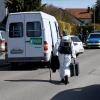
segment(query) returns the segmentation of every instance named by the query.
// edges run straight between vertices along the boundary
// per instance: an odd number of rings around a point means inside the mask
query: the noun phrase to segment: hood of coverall
[[[60,45],[58,49],[58,51],[62,54],[71,54],[71,38],[68,36],[63,36],[61,40]]]
[[[70,37],[68,36],[63,36],[61,40],[64,42],[70,42],[71,43],[72,42]]]

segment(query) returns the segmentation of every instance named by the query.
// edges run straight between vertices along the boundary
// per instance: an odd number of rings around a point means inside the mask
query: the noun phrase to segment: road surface
[[[89,50],[85,50],[84,54],[81,54],[78,58],[80,66],[80,75],[77,77],[75,77],[69,78],[69,83],[68,85],[60,84],[59,79],[60,81],[58,70],[56,73],[52,73],[52,80],[50,83],[49,78],[49,69],[45,68],[37,69],[33,68],[27,69],[29,68],[23,69],[10,70],[10,66],[5,66],[0,68],[0,100],[100,100],[100,49],[87,49]],[[26,66],[29,67],[29,65]]]

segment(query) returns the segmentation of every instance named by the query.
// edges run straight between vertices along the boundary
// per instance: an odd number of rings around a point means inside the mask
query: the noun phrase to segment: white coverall
[[[59,41],[56,43],[55,50],[56,55],[58,55],[60,66],[59,71],[61,79],[64,79],[64,76],[68,75],[66,76],[70,77],[71,76],[70,69],[69,67],[71,63],[71,59],[73,59],[70,57],[76,58],[76,55],[73,42],[71,41],[72,54],[59,54],[61,53],[57,52],[58,50],[59,44],[60,46],[60,41]],[[62,39],[70,39],[70,37],[68,36],[63,36]]]

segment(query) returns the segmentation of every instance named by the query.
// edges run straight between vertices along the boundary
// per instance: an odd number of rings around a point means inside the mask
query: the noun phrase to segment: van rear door
[[[42,23],[41,19],[42,21],[40,14],[26,14],[25,17],[26,35],[25,39],[26,43],[25,41],[26,45],[25,43],[26,47],[26,57],[43,58],[42,57],[44,56],[43,47],[43,37],[42,30],[42,26],[41,21]]]
[[[8,57],[11,58],[21,57],[25,57],[25,45],[24,30],[24,16],[22,15],[12,15],[9,17],[7,30],[9,30],[8,33],[9,37],[8,35],[8,45],[7,43],[8,47]]]

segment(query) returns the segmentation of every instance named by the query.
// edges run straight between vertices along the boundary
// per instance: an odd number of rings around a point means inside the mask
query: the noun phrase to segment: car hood
[[[86,42],[96,42],[100,41],[100,38],[90,38],[86,40],[88,41]]]

